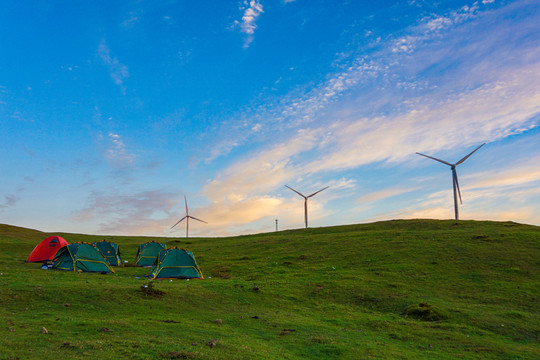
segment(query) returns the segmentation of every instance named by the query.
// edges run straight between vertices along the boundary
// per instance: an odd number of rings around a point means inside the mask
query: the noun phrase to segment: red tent
[[[57,236],[52,236],[45,239],[38,244],[33,250],[26,261],[29,262],[41,262],[53,259],[58,250],[64,246],[68,245],[67,241],[61,237]]]

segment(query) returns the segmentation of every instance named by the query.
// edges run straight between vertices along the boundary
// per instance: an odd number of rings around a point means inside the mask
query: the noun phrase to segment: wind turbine
[[[457,174],[456,169],[457,166],[462,163],[475,152],[486,144],[484,143],[478,147],[473,151],[454,164],[449,163],[443,160],[439,159],[420,153],[416,152],[416,154],[429,158],[450,166],[451,167],[453,182],[454,207],[455,211],[455,219],[459,221],[459,215],[457,198],[459,194],[459,199],[462,205],[462,200],[459,186]]]
[[[285,185],[287,188],[293,191],[304,198],[305,200],[304,206],[305,210],[305,227],[308,228],[308,208],[307,206],[308,198],[312,197],[318,193],[328,188],[329,186],[326,187],[310,195],[306,196],[297,191],[286,185]]]
[[[208,223],[207,222],[194,217],[190,215],[189,214],[186,196],[184,195],[186,210],[186,216],[185,216],[172,226],[170,229],[174,228],[174,227],[185,219],[186,219],[186,238],[188,238],[189,232],[189,220],[190,218],[204,223]]]

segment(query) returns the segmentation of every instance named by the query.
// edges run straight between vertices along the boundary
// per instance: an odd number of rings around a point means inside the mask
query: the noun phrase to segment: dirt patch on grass
[[[313,288],[312,294],[319,294],[325,287],[324,285],[318,284],[309,284],[314,287]]]
[[[140,267],[134,263],[124,263],[123,266],[126,267]]]
[[[490,237],[490,236],[482,234],[476,234],[478,235],[473,235],[472,238],[474,240],[479,240],[485,242],[492,242],[495,240]]]
[[[140,287],[140,291],[146,296],[153,297],[161,297],[166,294],[165,293],[164,291],[154,288],[153,282],[149,283]]]
[[[437,321],[444,320],[449,318],[449,316],[446,312],[439,308],[435,306],[422,302],[424,303],[414,304],[407,307],[404,312],[405,316],[414,318],[425,321]]]
[[[230,271],[230,267],[226,266],[219,266],[221,267],[214,268],[211,272],[213,276],[214,277],[218,277],[224,279],[230,279],[231,277]]]
[[[318,336],[314,336],[309,339],[310,342],[318,344],[329,344],[333,342],[328,338],[328,337],[320,335],[316,335]]]
[[[183,351],[172,351],[170,352],[162,353],[159,355],[163,358],[170,359],[195,359],[197,358],[197,354],[189,352]]]

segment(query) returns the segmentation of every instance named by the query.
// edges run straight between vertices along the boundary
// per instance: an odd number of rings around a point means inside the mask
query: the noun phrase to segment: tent
[[[52,260],[55,255],[61,247],[68,245],[67,241],[61,237],[57,236],[51,236],[41,241],[32,251],[26,261],[29,262],[42,262]]]
[[[159,251],[164,249],[167,247],[163,244],[152,241],[140,245],[135,259],[135,264],[139,266],[152,266],[158,255]]]
[[[202,273],[195,260],[193,253],[188,250],[176,247],[174,248],[166,249],[159,252],[157,260],[151,270],[149,278],[153,279],[182,278],[189,279],[192,278],[198,278],[203,279]]]
[[[112,268],[105,257],[95,245],[90,243],[81,242],[67,245],[59,250],[54,259],[52,268],[55,269],[71,271],[94,272],[115,272]]]
[[[99,242],[94,243],[101,252],[106,258],[110,265],[114,266],[118,266],[122,265],[122,261],[120,257],[120,253],[118,245],[115,243],[104,240]]]

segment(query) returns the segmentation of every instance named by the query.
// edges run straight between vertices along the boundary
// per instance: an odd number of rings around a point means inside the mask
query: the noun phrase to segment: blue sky
[[[539,1],[334,1],[328,0],[172,1],[6,1],[0,14],[0,222],[43,230],[101,234],[184,236],[185,226],[168,229],[185,214],[183,195],[187,196],[191,214],[209,223],[191,223],[190,236],[219,236],[272,231],[278,218],[280,230],[303,227],[303,199],[283,186],[288,185],[307,195],[327,186],[331,187],[309,200],[309,225],[316,227],[401,218],[453,218],[452,177],[448,166],[414,154],[420,152],[454,163],[486,141],[486,145],[457,168],[463,199],[461,219],[509,220],[540,225],[540,10]]]

